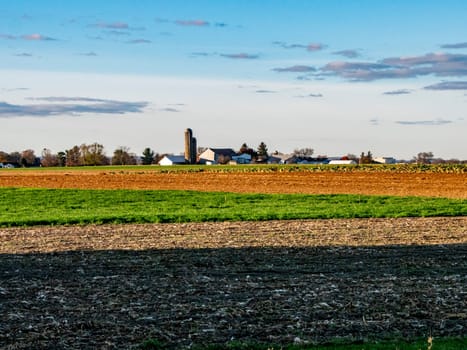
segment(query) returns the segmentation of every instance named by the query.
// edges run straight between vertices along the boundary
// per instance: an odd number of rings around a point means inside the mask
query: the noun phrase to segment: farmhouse
[[[199,156],[199,163],[204,164],[210,165],[222,163],[227,163],[234,158],[233,157],[237,155],[233,149],[229,148],[209,148],[202,152]]]
[[[158,164],[162,166],[178,165],[185,164],[186,164],[186,160],[184,155],[165,155],[159,162]]]

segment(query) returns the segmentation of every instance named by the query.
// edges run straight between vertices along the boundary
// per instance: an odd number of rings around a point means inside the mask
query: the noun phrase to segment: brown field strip
[[[14,228],[0,230],[0,309],[2,317],[0,324],[0,347],[15,349],[123,349],[134,348],[149,337],[178,348],[188,348],[193,344],[211,344],[235,341],[283,344],[298,343],[320,343],[332,340],[357,341],[377,339],[420,338],[450,336],[465,336],[467,325],[467,217],[454,218],[374,219],[139,225],[122,225]]]
[[[16,172],[0,171],[0,187],[72,188],[89,189],[129,189],[174,190],[221,191],[247,193],[295,193],[318,194],[354,194],[443,197],[467,199],[467,174],[432,173],[358,172],[296,172],[250,173],[235,172],[227,173],[205,172],[179,172],[169,173],[147,172],[130,172],[101,171],[97,169],[92,171],[58,171],[50,172],[40,171]]]
[[[15,228],[0,229],[0,254],[45,253],[78,250],[113,250],[118,249],[129,250],[164,249],[200,249],[272,247],[361,246],[410,245],[461,244],[467,243],[467,217],[456,217],[454,218],[408,218],[386,219],[347,219],[244,222],[120,225],[99,225]]]

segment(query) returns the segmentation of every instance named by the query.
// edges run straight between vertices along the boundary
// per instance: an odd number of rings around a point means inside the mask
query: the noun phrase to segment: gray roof
[[[233,156],[238,154],[232,149],[230,148],[208,148],[211,150],[216,154],[218,155],[229,156]]]

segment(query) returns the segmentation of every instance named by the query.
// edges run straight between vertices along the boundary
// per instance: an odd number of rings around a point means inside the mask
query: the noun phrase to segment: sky
[[[97,142],[104,145],[107,155],[122,146],[139,155],[147,146],[159,153],[179,153],[183,151],[184,129],[191,128],[199,146],[240,148],[243,142],[254,148],[264,141],[270,152],[290,153],[297,148],[313,148],[316,155],[339,156],[371,151],[374,156],[388,156],[409,160],[420,152],[433,152],[435,157],[467,159],[467,0],[393,0],[184,0],[0,0],[0,151],[10,152],[32,149],[39,155],[44,148],[59,152],[80,144]]]

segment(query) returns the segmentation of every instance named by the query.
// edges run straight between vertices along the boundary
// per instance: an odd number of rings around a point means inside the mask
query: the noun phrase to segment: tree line
[[[16,152],[7,153],[0,150],[0,163],[6,164],[10,164],[17,167],[32,167],[36,166],[51,167],[76,166],[122,165],[132,165],[141,164],[148,165],[157,163],[160,160],[161,156],[149,148],[144,149],[141,156],[131,152],[128,147],[121,146],[115,150],[112,157],[108,157],[105,152],[103,144],[97,143],[76,145],[67,150],[54,153],[49,149],[45,148],[41,153],[40,157],[35,154],[34,150],[28,149],[21,152]]]

